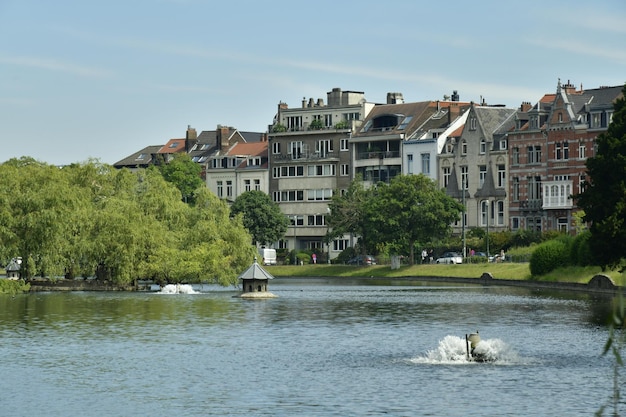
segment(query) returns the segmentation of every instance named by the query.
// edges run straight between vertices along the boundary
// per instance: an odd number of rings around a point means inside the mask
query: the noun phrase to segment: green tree
[[[375,243],[372,237],[374,233],[371,217],[368,213],[370,207],[372,192],[364,187],[362,177],[358,176],[351,183],[347,191],[343,194],[335,193],[332,198],[328,206],[329,212],[326,217],[326,221],[328,228],[328,241],[346,234],[351,234],[358,237],[362,254],[366,254],[369,249],[374,249]]]
[[[626,84],[622,90],[622,95],[614,104],[614,111],[611,123],[606,132],[600,134],[596,140],[597,151],[595,155],[587,160],[586,164],[588,175],[590,180],[582,194],[576,196],[578,206],[585,211],[584,220],[591,223],[590,229],[591,235],[589,243],[594,259],[603,269],[617,267],[624,268],[624,254],[626,254],[626,100]]]
[[[243,216],[243,224],[252,236],[255,243],[262,245],[267,245],[277,241],[283,237],[289,225],[289,220],[280,210],[279,206],[265,192],[253,190],[242,193],[233,203],[230,210],[231,219],[240,214]]]
[[[167,163],[159,166],[159,169],[165,180],[175,185],[180,191],[184,202],[193,203],[193,195],[196,189],[204,185],[201,177],[202,167],[197,163],[192,161],[190,157],[187,153],[177,153],[173,155],[173,159]]]
[[[424,243],[438,238],[442,238],[451,233],[451,224],[458,219],[464,207],[454,199],[446,195],[444,191],[438,187],[435,181],[422,174],[417,175],[400,175],[393,178],[389,183],[380,183],[376,186],[375,201],[376,209],[369,212],[372,216],[381,240],[396,247],[403,247],[408,250],[411,264],[415,262],[415,244],[419,242]]]

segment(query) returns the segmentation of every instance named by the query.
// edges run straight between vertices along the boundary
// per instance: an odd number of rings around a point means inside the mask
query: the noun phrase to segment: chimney
[[[460,101],[460,97],[457,90],[453,90],[452,96],[451,97],[451,101],[457,102]]]
[[[520,105],[520,110],[523,112],[528,112],[532,107],[532,106],[530,102],[522,102],[521,107]]]
[[[314,99],[312,98],[310,98],[308,102],[308,106],[309,108],[313,108],[314,106]]]
[[[216,132],[216,147],[221,151],[225,152],[229,149],[230,145],[228,139],[229,139],[230,131],[229,127],[220,125],[218,125]]]
[[[189,124],[187,130],[186,135],[186,139],[189,140],[193,140],[197,139],[197,133],[195,128],[191,128]]]
[[[400,104],[404,103],[403,94],[398,92],[388,92],[387,95],[387,104]]]
[[[302,100],[302,108],[306,108],[306,97],[303,97]]]
[[[185,138],[185,149],[188,154],[197,142],[197,133],[195,129],[196,128],[191,128],[189,124],[188,126]]]
[[[567,94],[571,94],[576,92],[575,86],[569,82],[571,81],[569,79],[567,83],[568,84],[563,85],[564,90],[565,88],[565,93]]]

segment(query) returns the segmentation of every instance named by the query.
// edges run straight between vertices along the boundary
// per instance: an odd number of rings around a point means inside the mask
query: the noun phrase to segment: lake
[[[586,294],[516,288],[413,282],[393,283],[384,281],[280,278],[272,281],[269,289],[279,298],[263,300],[244,300],[233,297],[238,291],[211,286],[196,286],[194,294],[96,292],[40,293],[0,297],[0,352],[3,362],[0,384],[2,416],[484,416],[593,415],[612,395],[613,357],[600,355],[609,333],[605,324],[611,298]],[[465,334],[478,331],[494,362],[478,363],[466,360]]]

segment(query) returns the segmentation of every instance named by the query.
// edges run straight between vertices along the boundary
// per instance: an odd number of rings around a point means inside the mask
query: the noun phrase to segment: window
[[[515,164],[519,164],[519,149],[518,147],[514,147],[512,151],[512,163]]]
[[[507,148],[507,141],[503,139],[504,140],[500,140],[500,150],[506,150]]]
[[[223,198],[223,182],[221,181],[217,181],[217,195],[219,198]]]
[[[341,176],[349,176],[350,174],[350,169],[349,164],[341,164]]]
[[[332,140],[328,139],[324,139],[322,140],[318,140],[316,143],[316,152],[322,157],[324,157],[333,151]]]
[[[530,176],[532,177],[528,177],[528,199],[530,200],[534,200],[541,199],[541,178],[537,176],[538,177],[536,177]]]
[[[356,120],[360,120],[360,113],[356,112],[352,113],[346,113],[342,114],[342,116],[343,120],[348,121]]]
[[[325,114],[324,117],[324,126],[327,128],[329,128],[333,126],[332,114]]]
[[[310,201],[326,201],[331,199],[332,197],[332,189],[312,189],[307,191],[307,200]]]
[[[578,145],[578,155],[579,159],[585,159],[586,157],[586,147],[584,142],[582,141],[580,141]]]
[[[479,153],[481,154],[485,154],[486,152],[487,147],[486,142],[484,138],[481,138],[480,143],[480,148]]]
[[[228,198],[233,196],[233,190],[232,181],[226,181],[226,197]]]
[[[302,157],[302,141],[292,141],[294,142],[290,142],[288,153],[292,155],[292,159],[298,159]]]
[[[569,142],[565,141],[564,143],[563,141],[563,158],[564,160],[568,160],[569,158]]]
[[[346,138],[344,138],[340,140],[340,151],[348,151],[349,149],[349,140]]]
[[[467,153],[467,143],[464,139],[461,144],[461,153],[462,155],[466,155]]]
[[[252,180],[254,181],[254,190],[259,191],[260,191],[260,179],[256,179]]]
[[[487,226],[489,207],[489,203],[487,200],[483,200],[480,204],[481,210],[481,215],[480,219],[481,223],[481,226]]]
[[[336,176],[336,166],[332,164],[326,164],[322,165],[308,165],[308,176]]]
[[[338,239],[333,241],[333,246],[332,250],[335,251],[342,251],[348,248],[349,246],[349,240],[347,239]]]
[[[282,239],[277,242],[277,248],[280,249],[288,249],[287,240],[283,239]]]
[[[245,179],[247,180],[244,180],[244,185],[245,191],[251,191],[251,181],[249,179]]]
[[[291,117],[287,117],[287,129],[291,131],[296,131],[301,130],[302,126],[302,116],[289,116]]]
[[[567,232],[568,230],[568,223],[567,218],[558,218],[557,221],[557,230],[561,232]]]
[[[485,165],[480,165],[479,168],[479,188],[482,188],[484,184],[486,178],[487,172],[487,166]]]
[[[443,184],[444,188],[448,186],[450,177],[451,171],[450,167],[443,167],[442,172],[443,170]]]
[[[413,174],[413,154],[407,154],[407,174]]]
[[[578,183],[578,187],[579,193],[583,193],[585,191],[586,185],[586,178],[585,174],[580,174],[579,176]]]
[[[497,187],[500,188],[505,188],[506,186],[506,174],[505,165],[501,164],[497,165],[498,171],[498,183]]]
[[[469,189],[468,178],[468,167],[466,166],[462,166],[461,169],[461,185],[462,189],[466,190]]]
[[[514,217],[512,218],[511,219],[511,229],[514,230],[518,230],[519,228],[519,223],[520,219],[518,217]]]
[[[308,215],[308,226],[324,226],[326,225],[325,220],[325,216],[317,214],[315,215]]]
[[[280,154],[281,152],[280,142],[274,141],[272,143],[272,153],[275,154]]]
[[[513,201],[519,201],[520,197],[520,188],[519,177],[514,177],[513,179],[512,192]]]
[[[541,163],[541,146],[537,145],[533,146],[528,146],[527,151],[528,164],[536,164]]]
[[[397,128],[399,130],[404,130],[408,124],[409,124],[413,117],[414,116],[406,116]]]
[[[304,201],[304,191],[300,190],[284,190],[282,191],[275,191],[273,194],[273,198],[275,202]]]
[[[502,226],[504,225],[504,201],[500,200],[496,202],[497,214],[497,225]]]
[[[426,175],[430,175],[430,154],[428,153],[421,154],[422,169],[422,173]]]
[[[476,130],[477,126],[477,122],[476,117],[471,117],[470,120],[470,130]]]

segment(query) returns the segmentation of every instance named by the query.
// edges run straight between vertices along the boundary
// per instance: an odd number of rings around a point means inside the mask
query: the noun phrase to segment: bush
[[[339,254],[333,261],[333,263],[344,264],[348,262],[351,259],[356,256],[356,252],[354,248],[352,247],[348,247]]]
[[[591,235],[590,231],[584,231],[576,236],[573,240],[571,245],[570,252],[570,258],[572,265],[585,266],[589,266],[594,264],[589,242]]]
[[[565,266],[569,264],[570,257],[568,245],[561,239],[547,241],[537,246],[530,258],[530,271],[533,277],[543,275],[559,267]]]

